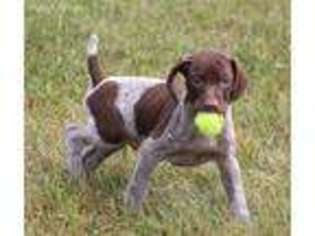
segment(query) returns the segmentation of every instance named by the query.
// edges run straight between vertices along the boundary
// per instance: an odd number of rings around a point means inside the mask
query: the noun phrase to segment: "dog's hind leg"
[[[103,160],[107,157],[113,152],[119,149],[121,145],[108,144],[102,141],[95,130],[94,126],[87,125],[85,126],[78,124],[72,123],[67,125],[66,126],[65,135],[66,151],[66,155],[65,164],[66,170],[71,176],[76,177],[85,176],[98,167]]]

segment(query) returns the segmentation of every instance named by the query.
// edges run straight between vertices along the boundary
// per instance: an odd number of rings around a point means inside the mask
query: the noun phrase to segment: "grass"
[[[25,229],[26,235],[205,235],[288,235],[290,231],[290,204],[289,117],[290,59],[289,0],[236,0],[232,1],[222,0],[172,0],[91,1],[79,0],[57,1],[27,0],[25,13],[26,31],[25,39],[26,109],[25,131],[26,141],[25,174],[26,190]],[[122,203],[122,195],[134,164],[134,153],[128,148],[115,154],[102,165],[89,183],[72,184],[62,173],[64,152],[63,129],[65,122],[70,120],[84,121],[81,101],[88,80],[85,63],[85,39],[90,32],[95,32],[101,37],[101,52],[106,69],[111,74],[164,76],[176,59],[183,53],[209,47],[226,49],[237,57],[247,72],[250,84],[247,93],[236,105],[234,110],[238,144],[238,153],[252,218],[252,226],[245,226],[230,218],[224,193],[216,169],[210,164],[190,169],[175,168],[165,163],[153,175],[144,212],[136,216],[126,211]]]

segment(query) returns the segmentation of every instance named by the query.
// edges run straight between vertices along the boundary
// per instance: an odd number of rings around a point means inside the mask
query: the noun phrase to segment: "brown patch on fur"
[[[230,96],[230,100],[233,101],[237,100],[244,92],[247,86],[247,79],[243,71],[238,64],[233,58],[232,61],[231,60],[234,76],[233,84]]]
[[[154,139],[155,139],[161,136],[163,133],[168,124],[172,114],[174,110],[178,103],[172,98],[173,99],[169,99],[165,104],[160,114],[159,115],[159,121],[157,125],[156,125],[154,129],[151,133],[151,137]]]
[[[127,141],[127,144],[132,147],[133,150],[138,150],[139,146],[140,148],[141,143],[135,140],[131,140],[131,139]]]
[[[139,100],[135,105],[135,120],[137,129],[139,134],[145,136],[149,136],[153,128],[155,131],[155,136],[159,134],[162,129],[163,131],[167,124],[171,114],[176,105],[176,104],[165,84],[159,84],[149,89],[143,94]]]
[[[126,134],[125,125],[122,116],[117,108],[114,103],[118,93],[118,87],[116,82],[110,81],[105,83],[94,91],[87,97],[86,102],[89,109],[95,121],[98,132],[101,137],[105,142],[110,143],[117,144],[122,142],[129,138],[127,132]]]

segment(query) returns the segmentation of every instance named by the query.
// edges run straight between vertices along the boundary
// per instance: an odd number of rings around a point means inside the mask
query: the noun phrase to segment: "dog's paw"
[[[127,208],[128,209],[133,212],[138,212],[142,210],[142,198],[138,196],[136,188],[128,188],[124,195],[124,203]]]
[[[65,124],[65,128],[66,132],[67,132],[79,129],[81,127],[80,124],[74,122],[70,122]]]
[[[75,179],[85,176],[85,171],[80,156],[76,155],[75,155],[69,151],[68,150],[65,160],[65,164],[64,168],[66,173],[70,176]]]
[[[250,213],[249,212],[247,208],[235,207],[234,208],[233,205],[231,210],[234,217],[239,220],[245,223],[250,223],[251,221]]]

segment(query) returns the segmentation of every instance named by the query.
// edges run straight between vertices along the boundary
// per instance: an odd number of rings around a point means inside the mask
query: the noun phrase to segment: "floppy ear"
[[[247,86],[247,79],[244,73],[238,64],[234,59],[231,59],[231,63],[233,74],[233,79],[232,88],[230,92],[230,100],[231,102],[237,100],[243,93]]]
[[[172,67],[167,77],[167,81],[166,83],[168,90],[169,88],[170,93],[175,100],[177,101],[179,100],[173,87],[174,80],[176,77],[177,73],[181,73],[182,75],[186,76],[188,69],[191,63],[191,55],[186,55],[182,57],[176,65]]]

